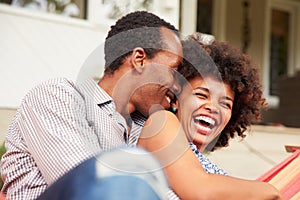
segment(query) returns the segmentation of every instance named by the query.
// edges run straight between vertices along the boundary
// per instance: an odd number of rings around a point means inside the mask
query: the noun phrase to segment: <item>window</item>
[[[19,7],[35,11],[40,11],[62,15],[81,19],[85,19],[94,24],[109,25],[109,26],[115,22],[115,20],[128,13],[137,10],[145,10],[156,13],[161,17],[169,21],[174,25],[178,26],[179,19],[179,0],[166,0],[162,1],[158,0],[0,0],[0,3],[6,4],[10,5],[14,7]]]
[[[299,68],[300,64],[300,60],[296,57],[300,54],[299,46],[300,42],[300,38],[296,36],[300,35],[300,1],[292,0],[270,0],[268,16],[268,30],[270,30],[266,32],[267,43],[266,48],[266,58],[264,76],[264,83],[266,86],[266,94],[270,107],[278,107],[279,103],[278,94],[280,86],[280,78],[294,76]]]
[[[0,0],[0,3],[10,4],[11,6],[20,7],[27,9],[52,13],[54,13],[66,16],[78,18],[86,19],[86,14],[87,0]]]
[[[270,82],[269,89],[271,95],[278,95],[278,81],[280,77],[287,75],[288,61],[288,53],[290,29],[289,30],[290,22],[290,13],[288,12],[275,9],[272,9],[271,14],[271,24],[270,47]]]
[[[218,1],[214,0],[181,0],[180,3],[181,7],[180,8],[180,30],[183,35],[188,35],[195,32],[200,32],[213,35],[217,40],[223,41],[225,40],[226,20],[226,10],[227,0],[222,0]]]
[[[212,25],[213,7],[213,1],[209,0],[198,0],[197,5],[197,32],[207,33],[208,34],[212,34]]]
[[[179,0],[163,0],[165,1],[157,0],[88,0],[88,17],[87,15],[88,20],[94,24],[98,24],[108,26],[112,25],[117,19],[126,14],[133,11],[138,10],[146,10],[154,13],[158,15],[162,18],[172,23],[173,25],[178,26],[179,19]]]

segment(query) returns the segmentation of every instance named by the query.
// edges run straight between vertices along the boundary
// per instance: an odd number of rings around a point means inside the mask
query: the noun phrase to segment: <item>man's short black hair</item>
[[[111,26],[111,28],[106,38],[105,45],[105,72],[112,72],[119,68],[119,67],[123,62],[124,58],[130,54],[134,48],[139,47],[143,47],[148,57],[151,58],[155,55],[154,54],[162,49],[164,44],[163,45],[161,34],[161,27],[164,27],[174,31],[175,34],[179,35],[177,30],[174,26],[157,16],[153,14],[146,11],[136,11],[126,15],[118,20],[115,25]]]

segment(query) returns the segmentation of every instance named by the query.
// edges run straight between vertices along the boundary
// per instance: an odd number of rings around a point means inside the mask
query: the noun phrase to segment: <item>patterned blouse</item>
[[[190,142],[190,146],[193,151],[198,159],[201,163],[206,172],[211,174],[215,174],[228,175],[227,172],[226,172],[218,167],[217,165],[213,163],[206,157],[201,153],[198,150],[195,144],[191,143]]]
[[[207,173],[211,174],[215,174],[228,175],[228,173],[221,169],[215,164],[213,163],[206,157],[201,153],[199,151],[196,146],[196,145],[191,142],[190,141],[190,146],[192,150],[195,154],[198,159]],[[167,194],[167,196],[168,200],[180,200],[180,199],[173,190],[169,190]]]

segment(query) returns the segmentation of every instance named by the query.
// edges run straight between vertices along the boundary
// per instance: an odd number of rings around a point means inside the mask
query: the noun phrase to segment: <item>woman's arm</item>
[[[171,187],[181,199],[238,199],[273,200],[277,200],[282,199],[280,193],[274,187],[267,183],[241,179],[215,174],[207,174],[190,148],[184,132],[181,128],[180,123],[175,115],[167,111],[159,111],[150,116],[141,134],[138,144],[155,155],[162,164],[171,186]]]

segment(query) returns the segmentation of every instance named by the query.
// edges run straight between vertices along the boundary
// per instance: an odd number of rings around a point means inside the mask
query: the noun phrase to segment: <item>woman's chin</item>
[[[193,142],[197,147],[197,149],[201,152],[203,152],[207,146],[209,144],[201,142],[193,141]]]

